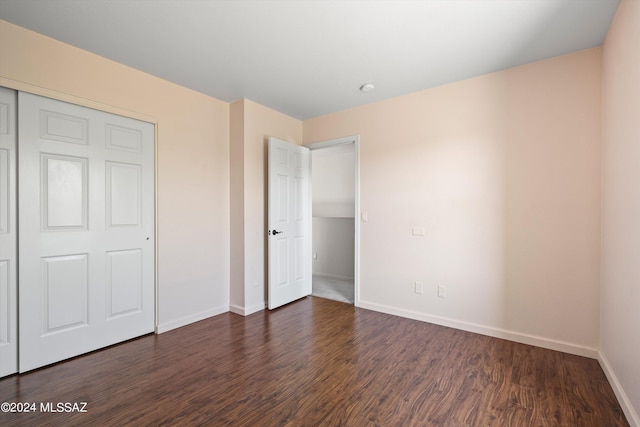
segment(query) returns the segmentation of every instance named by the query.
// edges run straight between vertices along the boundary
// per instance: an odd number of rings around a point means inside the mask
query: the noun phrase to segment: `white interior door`
[[[17,267],[16,263],[17,255],[16,181],[16,146],[17,136],[16,101],[17,95],[15,91],[0,87],[0,377],[17,372]]]
[[[268,161],[268,306],[270,310],[311,294],[312,286],[311,255],[311,213],[310,180],[310,156],[309,149],[274,138],[269,138]]]
[[[23,372],[154,331],[154,125],[46,98],[20,92],[18,101],[19,117],[18,164],[19,184],[19,371]]]

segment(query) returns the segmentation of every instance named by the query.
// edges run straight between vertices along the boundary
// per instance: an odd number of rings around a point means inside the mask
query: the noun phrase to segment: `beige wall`
[[[631,425],[640,426],[640,237],[640,139],[640,1],[622,1],[603,46],[603,237],[601,301],[601,359]]]
[[[157,122],[157,177],[159,329],[164,331],[229,309],[229,105],[225,103],[5,22],[0,20],[0,85],[16,88],[113,112]]]
[[[231,285],[232,302],[231,311],[243,314],[249,314],[265,308],[267,275],[266,267],[267,257],[266,249],[267,213],[266,197],[267,193],[267,147],[269,137],[276,137],[283,140],[298,144],[302,141],[302,122],[244,98],[231,104],[232,161],[231,168],[234,185],[232,194],[233,218],[243,218],[242,230],[234,228],[232,239],[232,250],[242,258],[238,259],[235,254],[232,262],[233,278]]]
[[[596,48],[304,121],[303,126],[305,144],[359,133],[361,210],[368,213],[368,222],[361,224],[360,306],[595,357],[598,344],[598,291],[600,232],[600,158],[601,50]],[[436,285],[447,286],[447,299],[436,297]],[[414,281],[424,282],[424,295],[414,294]],[[425,237],[412,236],[412,227],[425,227]]]

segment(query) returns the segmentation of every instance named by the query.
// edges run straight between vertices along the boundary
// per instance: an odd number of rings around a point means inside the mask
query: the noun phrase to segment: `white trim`
[[[252,306],[248,307],[241,306],[236,304],[230,304],[229,311],[238,315],[247,316],[252,314],[263,310],[268,306],[265,302],[260,304],[256,304]]]
[[[640,417],[634,408],[618,379],[615,373],[603,351],[599,349],[598,354],[598,360],[608,380],[611,385],[621,407],[631,427],[640,427]]]
[[[159,225],[159,189],[158,187],[159,177],[158,140],[158,124],[154,123],[154,191],[154,276],[154,331],[158,335],[160,319],[160,301],[159,258],[160,249],[159,240],[160,242],[159,235],[160,230]]]
[[[359,135],[352,135],[354,136],[349,136],[335,139],[327,140],[306,144],[303,146],[311,150],[321,149],[326,148],[333,147],[339,145],[344,145],[359,142]]]
[[[181,327],[224,313],[229,312],[229,306],[225,306],[204,311],[175,320],[158,325],[156,333],[160,334]]]
[[[142,121],[154,124],[158,123],[157,117],[136,111],[126,109],[116,106],[73,95],[15,80],[0,76],[0,86],[41,96],[93,109]]]
[[[327,148],[335,146],[354,143],[354,149],[355,159],[354,168],[355,180],[354,233],[354,304],[357,308],[361,306],[360,299],[360,250],[361,230],[360,211],[361,207],[360,200],[360,135],[353,135],[340,138],[322,141],[307,144],[303,145],[311,150]]]
[[[363,308],[407,318],[422,321],[452,328],[512,341],[581,356],[596,359],[598,354],[598,349],[576,344],[508,330],[452,319],[384,305],[370,302],[360,301],[360,307]]]
[[[242,306],[235,304],[230,304],[229,309],[230,312],[244,316],[245,316],[245,310],[244,306]]]

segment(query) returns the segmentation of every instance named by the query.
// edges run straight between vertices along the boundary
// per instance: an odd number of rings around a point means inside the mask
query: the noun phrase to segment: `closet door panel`
[[[17,266],[16,261],[17,257],[16,184],[16,165],[17,119],[16,111],[17,103],[17,93],[12,90],[0,87],[0,377],[17,372]]]
[[[46,98],[19,92],[19,140],[20,284],[20,373],[151,332],[155,328],[154,203],[154,125]]]

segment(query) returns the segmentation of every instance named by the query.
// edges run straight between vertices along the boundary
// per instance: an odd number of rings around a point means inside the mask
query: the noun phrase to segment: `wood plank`
[[[628,426],[612,390],[596,360],[561,353],[371,311],[320,298],[308,297],[282,308],[245,317],[227,313],[159,335],[150,335],[28,373],[0,379],[0,402],[87,402],[87,413],[0,413],[0,423],[4,426],[59,425],[89,425],[112,426],[137,425],[332,426],[497,426],[514,425],[537,426]]]

